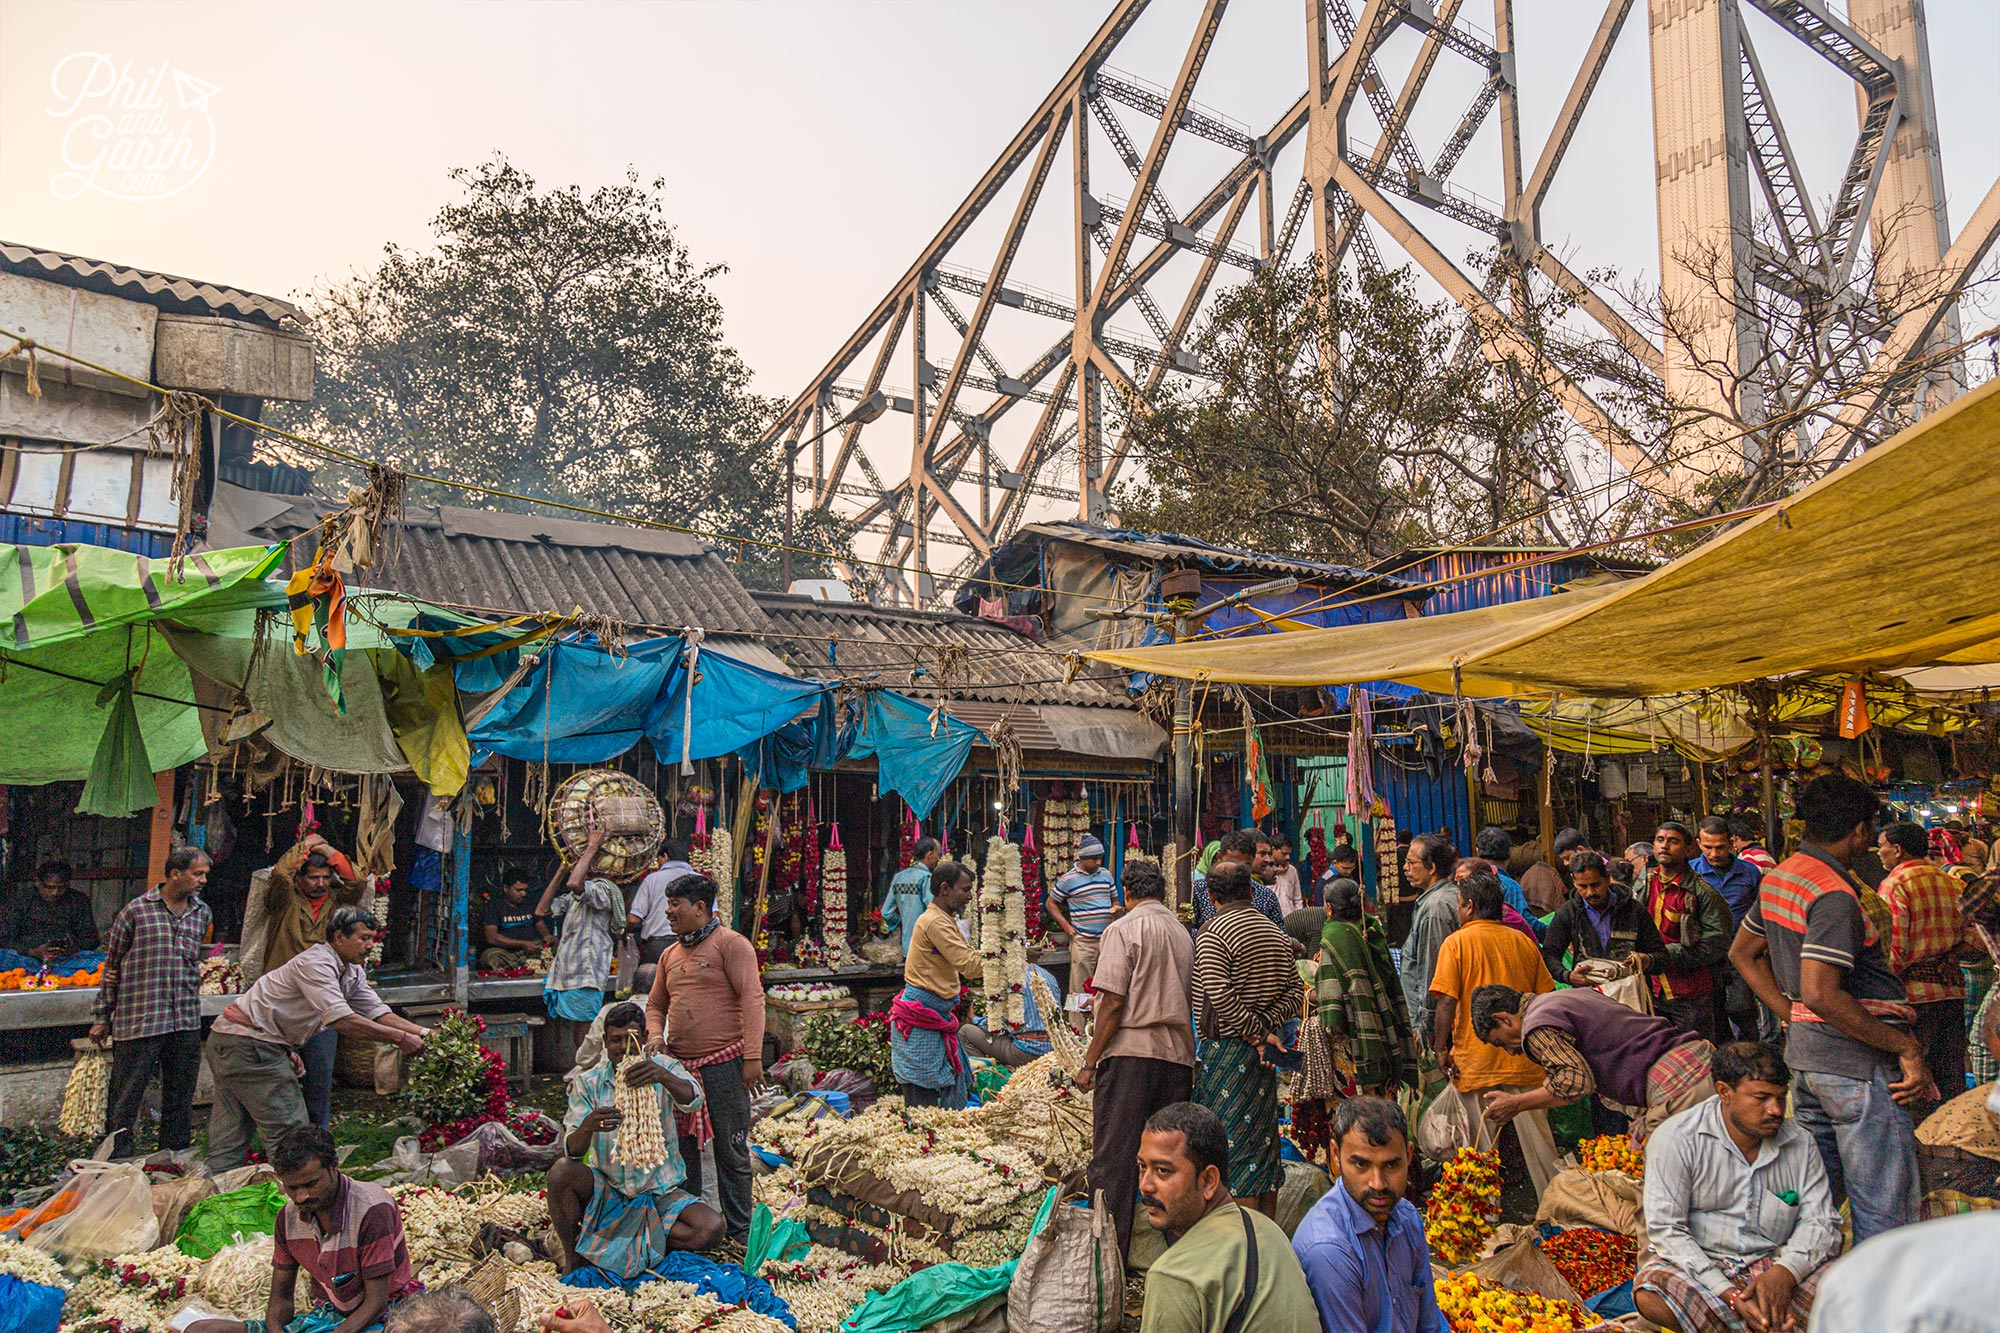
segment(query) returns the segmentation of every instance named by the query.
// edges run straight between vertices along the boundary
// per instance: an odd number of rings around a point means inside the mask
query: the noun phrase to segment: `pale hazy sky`
[[[765,392],[791,397],[879,299],[1069,63],[1109,7],[1103,0],[854,0],[645,3],[93,3],[0,0],[0,236],[284,296],[371,263],[385,241],[424,244],[430,214],[453,193],[445,172],[501,149],[544,183],[615,181],[626,166],[666,179],[670,212],[696,259],[730,266],[719,286],[729,330]],[[1644,1],[1640,0],[1545,215],[1545,232],[1585,264],[1616,263],[1633,273],[1656,268]],[[65,135],[90,108],[70,105],[89,70],[66,56],[101,51],[139,74],[163,62],[217,90],[173,171],[206,164],[187,187],[164,199],[122,202],[91,191],[59,199]],[[1952,225],[1960,225],[2000,166],[2000,0],[1930,0],[1929,17]],[[1259,133],[1304,87],[1301,0],[1236,0],[1196,95]],[[1853,96],[1842,80],[1766,26],[1755,29],[1815,195],[1830,191],[1854,134]],[[1601,7],[1595,0],[1517,0],[1527,155],[1532,163]],[[1114,63],[1163,83],[1172,78],[1197,6],[1190,0],[1156,0]],[[1031,246],[1017,280],[1058,289],[1069,285],[1059,244]],[[1433,125],[1416,127],[1435,146],[1477,83],[1458,61],[1464,92],[1439,97]],[[1108,159],[1093,165],[1101,194],[1123,197],[1131,184]],[[1165,185],[1191,199],[1204,185],[1191,176]]]

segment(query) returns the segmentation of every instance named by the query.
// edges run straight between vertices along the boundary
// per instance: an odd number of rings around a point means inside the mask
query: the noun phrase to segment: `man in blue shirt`
[[[1413,1153],[1406,1119],[1395,1103],[1376,1097],[1358,1097],[1342,1102],[1334,1118],[1332,1148],[1340,1179],[1299,1224],[1293,1244],[1318,1309],[1323,1333],[1449,1333],[1437,1303],[1423,1221],[1405,1196]]]
[[[1763,872],[1755,864],[1736,854],[1729,821],[1712,815],[1700,823],[1697,836],[1701,854],[1690,859],[1690,867],[1722,896],[1729,908],[1734,926],[1740,928],[1748,909],[1757,902]],[[1718,1018],[1718,1030],[1724,1037],[1733,1033],[1738,1040],[1779,1042],[1777,1015],[1766,1016],[1746,981],[1725,961],[1721,968],[1723,1013]]]
[[[1249,867],[1253,877],[1252,906],[1282,929],[1284,924],[1284,913],[1266,877],[1271,874],[1270,837],[1259,829],[1235,830],[1219,839],[1210,871],[1234,862]],[[1191,878],[1195,928],[1199,930],[1215,912],[1207,887],[1208,875],[1197,870]]]
[[[1072,990],[1081,990],[1094,974],[1102,935],[1117,912],[1116,883],[1104,866],[1105,848],[1097,836],[1086,833],[1080,839],[1075,867],[1056,882],[1047,899],[1048,912],[1070,939],[1070,981]]]
[[[898,930],[903,953],[907,957],[911,940],[919,919],[932,901],[932,874],[942,855],[938,840],[924,836],[913,845],[913,862],[893,877],[881,909],[882,922],[887,927]]]

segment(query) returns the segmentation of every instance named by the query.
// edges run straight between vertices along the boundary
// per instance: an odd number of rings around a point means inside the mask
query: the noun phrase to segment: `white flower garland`
[[[0,1240],[0,1273],[7,1273],[25,1282],[67,1289],[70,1285],[56,1261],[45,1252],[12,1240]]]
[[[821,866],[822,927],[826,967],[837,971],[848,963],[850,908],[847,857],[844,849],[836,847],[824,851]]]
[[[982,986],[988,1030],[996,1034],[1019,1030],[1025,1019],[1026,940],[1027,936],[1021,848],[997,836],[989,839],[987,860],[981,880],[978,909],[979,943],[982,956]]]
[[[690,850],[689,862],[697,872],[714,880],[718,887],[714,915],[726,925],[733,928],[736,870],[730,829],[719,825],[707,831],[708,847],[696,846]]]

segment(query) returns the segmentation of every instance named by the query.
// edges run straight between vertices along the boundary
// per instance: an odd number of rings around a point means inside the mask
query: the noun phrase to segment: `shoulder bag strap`
[[[1223,1329],[1223,1333],[1240,1333],[1247,1319],[1248,1311],[1259,1281],[1258,1247],[1249,1210],[1239,1207],[1245,1234],[1246,1256],[1244,1284],[1237,1301]]]

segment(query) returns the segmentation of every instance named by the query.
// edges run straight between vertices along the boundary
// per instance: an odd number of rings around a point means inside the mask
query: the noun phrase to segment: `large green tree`
[[[1531,377],[1457,350],[1463,316],[1451,304],[1423,299],[1406,269],[1355,277],[1307,263],[1267,270],[1240,286],[1223,291],[1190,345],[1209,377],[1166,381],[1128,412],[1127,439],[1144,475],[1118,488],[1113,502],[1126,524],[1326,562],[1365,563],[1406,545],[1470,538],[1529,508],[1549,477],[1556,448],[1554,403]]]
[[[750,538],[776,539],[782,530],[785,473],[780,452],[757,441],[776,404],[749,391],[750,372],[723,336],[723,310],[711,284],[725,269],[695,261],[664,214],[660,182],[637,177],[591,190],[544,187],[501,155],[451,173],[463,193],[433,217],[434,244],[417,249],[389,243],[374,270],[312,292],[306,303],[320,354],[315,399],[289,415],[288,426],[401,468],[511,493]],[[823,547],[840,539],[819,515],[801,514],[800,544]],[[742,546],[746,575],[768,582],[777,553]],[[461,504],[518,507],[506,499],[455,489],[425,498]]]

